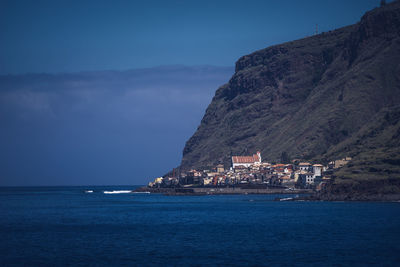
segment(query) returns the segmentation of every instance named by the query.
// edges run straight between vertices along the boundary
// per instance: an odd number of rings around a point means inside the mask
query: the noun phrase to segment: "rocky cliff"
[[[366,13],[357,24],[298,40],[270,47],[242,57],[237,61],[235,72],[228,83],[218,88],[196,132],[187,142],[183,152],[182,168],[196,168],[212,166],[221,162],[229,167],[231,154],[239,155],[252,153],[260,149],[264,159],[270,161],[279,160],[282,152],[286,152],[290,157],[322,161],[326,161],[346,156],[353,156],[354,162],[337,174],[343,179],[362,177],[400,177],[400,171],[400,112],[400,2],[397,1]]]

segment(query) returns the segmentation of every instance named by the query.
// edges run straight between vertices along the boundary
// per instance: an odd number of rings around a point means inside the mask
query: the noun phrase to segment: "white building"
[[[208,177],[203,179],[203,184],[206,185],[211,185],[213,180],[213,178],[212,177]]]
[[[239,166],[245,167],[247,168],[255,164],[261,164],[262,158],[261,159],[261,154],[258,150],[257,153],[252,156],[232,156],[232,167],[235,168]]]
[[[302,171],[309,171],[309,170],[311,166],[311,164],[306,162],[303,162],[299,164],[299,169]]]
[[[315,178],[313,174],[309,173],[308,172],[305,176],[306,180],[306,184],[310,185],[314,184],[314,182]]]
[[[319,164],[314,164],[313,167],[314,178],[317,177],[321,177],[322,175],[322,173],[323,165]]]

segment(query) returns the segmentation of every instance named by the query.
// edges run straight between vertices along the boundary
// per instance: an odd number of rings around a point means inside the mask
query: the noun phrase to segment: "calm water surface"
[[[261,266],[317,266],[358,265],[398,266],[400,262],[400,203],[296,202],[274,202],[275,195],[192,196],[165,196],[154,194],[104,194],[103,191],[116,190],[131,190],[135,187],[50,187],[0,188],[0,266],[22,265],[35,266],[91,265],[95,266],[112,265],[146,266],[153,265],[219,265],[240,266],[244,265]],[[85,193],[84,189],[92,189],[94,193]]]

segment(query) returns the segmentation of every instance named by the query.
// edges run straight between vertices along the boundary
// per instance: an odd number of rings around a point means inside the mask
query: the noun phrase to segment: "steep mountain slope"
[[[370,158],[371,162],[377,161],[393,167],[382,168],[398,171],[399,165],[397,161],[384,163],[385,159],[399,155],[399,119],[398,113],[400,101],[400,2],[398,1],[366,13],[357,24],[307,38],[270,47],[240,58],[237,62],[235,72],[229,82],[218,89],[196,132],[187,142],[183,152],[182,168],[205,167],[222,162],[228,166],[231,154],[241,155],[261,150],[264,159],[271,161],[278,160],[282,152],[286,152],[293,158],[329,160],[345,155],[351,156],[360,161],[365,156]],[[357,168],[359,174],[374,170],[368,168]],[[346,177],[346,169],[343,169],[342,177]],[[400,173],[392,172],[390,174],[398,177]],[[380,151],[380,156],[372,156]],[[378,170],[373,175],[382,172]],[[354,170],[348,170],[352,175]]]
[[[336,172],[334,181],[318,194],[317,198],[332,200],[398,200],[400,195],[400,106],[382,109],[372,120],[360,129],[356,134],[335,146],[327,153],[327,157],[334,155],[354,155],[353,160],[348,164]]]

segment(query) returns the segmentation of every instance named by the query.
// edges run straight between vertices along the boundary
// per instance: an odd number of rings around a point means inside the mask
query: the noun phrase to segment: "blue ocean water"
[[[54,266],[75,265],[103,266],[126,265],[132,266],[173,265],[282,266],[325,266],[350,265],[363,266],[367,265],[394,266],[400,264],[400,203],[324,202],[272,202],[276,195],[182,196],[166,196],[155,194],[104,194],[103,191],[120,190],[133,190],[131,186],[115,187],[48,187],[0,188],[0,266],[24,265],[29,266],[50,265]],[[90,188],[94,193],[85,193]]]

